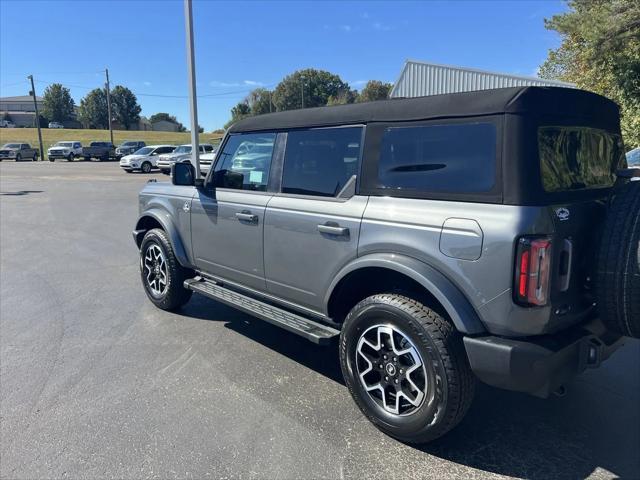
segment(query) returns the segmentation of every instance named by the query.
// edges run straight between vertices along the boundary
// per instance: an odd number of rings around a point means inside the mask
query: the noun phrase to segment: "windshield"
[[[174,153],[180,154],[181,153],[190,153],[192,148],[191,147],[190,145],[180,145],[182,146],[178,146],[173,152]]]
[[[60,147],[64,147],[71,148],[72,146],[72,142],[58,142],[54,145]]]
[[[584,127],[563,126],[551,127],[539,127],[538,134],[538,143],[542,180],[544,188],[547,192],[552,192],[609,187],[615,182],[615,173],[617,169],[624,165],[624,157],[621,136],[602,130]]]
[[[632,150],[626,154],[627,162],[629,167],[640,167],[640,147],[633,150]]]
[[[144,147],[134,152],[134,155],[149,155],[154,149],[150,147]]]
[[[3,148],[20,148],[20,144],[11,143],[3,145]]]

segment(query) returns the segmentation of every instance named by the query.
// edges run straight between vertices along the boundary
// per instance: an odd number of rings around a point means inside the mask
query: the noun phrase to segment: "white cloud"
[[[226,81],[222,81],[214,80],[209,82],[209,86],[214,87],[232,87],[255,86],[262,86],[265,84],[262,82],[253,80],[233,81],[230,82]]]
[[[369,19],[370,17],[368,13],[369,12],[364,12],[361,14],[361,18],[365,19]]]
[[[345,32],[350,33],[352,30],[352,26],[350,25],[340,25],[339,28]]]
[[[350,85],[355,87],[360,86],[362,86],[366,84],[367,82],[367,80],[356,80],[348,83],[350,84]]]
[[[250,86],[263,86],[264,84],[263,82],[251,80],[244,80],[244,84]]]
[[[380,31],[389,31],[393,29],[394,27],[390,25],[384,24],[380,22],[375,22],[371,25],[373,29]]]
[[[143,84],[146,86],[151,86],[152,84],[152,83],[148,81],[144,81]]]

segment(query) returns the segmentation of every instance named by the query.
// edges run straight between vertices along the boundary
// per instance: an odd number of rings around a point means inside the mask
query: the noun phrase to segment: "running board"
[[[299,335],[315,343],[322,345],[328,344],[332,338],[337,337],[340,332],[336,329],[253,298],[224,287],[212,281],[199,277],[185,280],[183,287],[235,308]]]

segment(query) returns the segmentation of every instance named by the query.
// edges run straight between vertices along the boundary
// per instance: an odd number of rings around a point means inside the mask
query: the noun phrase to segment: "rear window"
[[[602,130],[584,127],[556,126],[547,126],[538,128],[538,144],[542,181],[545,191],[552,192],[610,187],[615,181],[615,171],[624,166],[624,158],[622,142],[619,135]]]
[[[452,192],[456,193],[487,192],[494,188],[496,173],[496,149],[497,137],[495,124],[490,123],[470,123],[466,124],[431,125],[391,127],[384,130],[380,155],[378,179],[380,187],[384,189],[407,190],[426,192]]]

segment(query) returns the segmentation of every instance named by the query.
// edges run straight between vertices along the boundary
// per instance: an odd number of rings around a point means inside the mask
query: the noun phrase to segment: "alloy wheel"
[[[392,414],[406,416],[415,413],[422,405],[427,395],[428,383],[428,378],[424,363],[417,349],[405,334],[392,325],[385,324],[371,326],[360,336],[356,351],[356,365],[358,376],[362,386],[373,401],[385,411]]]
[[[153,294],[156,296],[161,296],[166,293],[168,285],[168,271],[165,257],[160,247],[156,244],[151,244],[147,249],[143,261],[143,273],[148,286]]]

